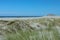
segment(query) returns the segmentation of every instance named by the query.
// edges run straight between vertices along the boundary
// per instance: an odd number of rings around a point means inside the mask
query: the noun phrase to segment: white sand
[[[41,17],[32,17],[20,18],[0,18],[0,20],[22,20],[33,19],[45,18],[60,18],[60,16],[45,16]]]

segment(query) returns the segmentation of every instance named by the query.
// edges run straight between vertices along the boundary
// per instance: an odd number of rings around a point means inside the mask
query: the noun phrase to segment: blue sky
[[[56,15],[60,16],[60,0],[0,0],[0,16],[43,16],[49,14],[56,14]]]

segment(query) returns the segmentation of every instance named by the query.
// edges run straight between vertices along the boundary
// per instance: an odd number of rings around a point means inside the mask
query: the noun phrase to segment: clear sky
[[[0,16],[42,16],[52,13],[50,14],[55,14],[60,16],[60,0],[0,0]]]

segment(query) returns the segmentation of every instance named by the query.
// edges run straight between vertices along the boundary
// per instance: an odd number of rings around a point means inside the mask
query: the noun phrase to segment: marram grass
[[[6,35],[6,40],[60,40],[60,36],[58,35],[60,35],[57,30],[47,31],[48,30],[36,31],[28,31],[24,32],[21,30],[19,31],[17,31],[17,33],[6,34],[5,37]]]
[[[8,24],[6,25],[8,25],[8,29],[7,30],[3,30],[2,29],[3,33],[5,39],[3,40],[60,40],[60,32],[58,28],[60,27],[60,23],[59,25],[60,21],[57,19],[53,19],[53,21],[49,19],[44,19],[46,20],[42,19],[38,19],[36,20],[28,20],[18,21],[16,22],[14,21]],[[45,29],[41,29],[37,30],[33,28],[31,28],[31,25],[30,27],[29,22],[38,23],[39,23],[46,26],[46,28]],[[39,26],[38,25],[38,27],[39,27]],[[19,28],[20,28],[20,29],[19,30]]]

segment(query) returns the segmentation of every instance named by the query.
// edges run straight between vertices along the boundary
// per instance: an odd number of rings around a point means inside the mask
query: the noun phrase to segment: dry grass
[[[60,32],[57,27],[60,27],[60,19],[36,19],[32,20],[21,20],[9,21],[5,21],[5,23],[4,27],[7,26],[7,28],[3,30],[2,28],[0,31],[2,31],[3,36],[4,34],[5,39],[3,40],[60,40]],[[42,29],[35,30],[32,26],[31,28],[30,23],[38,23],[45,26],[46,28],[44,29],[40,28]],[[6,24],[6,22],[7,22],[7,23]]]

